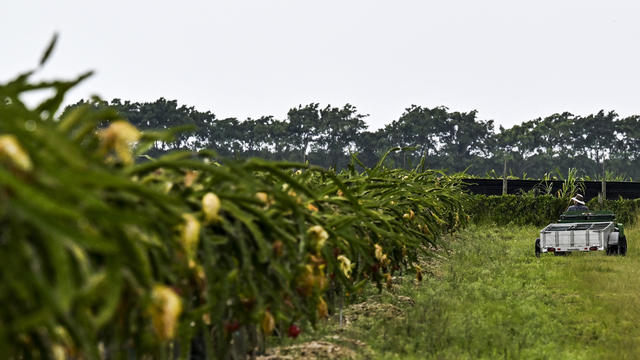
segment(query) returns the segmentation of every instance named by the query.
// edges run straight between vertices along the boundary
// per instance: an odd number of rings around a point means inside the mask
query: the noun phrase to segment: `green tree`
[[[304,106],[300,105],[296,108],[290,109],[287,115],[289,139],[289,143],[291,146],[299,151],[300,156],[298,160],[303,162],[307,160],[307,154],[310,149],[310,147],[317,137],[320,131],[321,126],[320,122],[319,103],[313,103]]]
[[[484,121],[476,119],[476,110],[467,113],[457,112],[449,113],[442,139],[445,144],[442,150],[446,155],[446,163],[449,169],[458,171],[462,170],[472,164],[472,160],[479,158],[486,158],[491,156],[492,144],[494,140],[493,135],[493,120]]]
[[[356,139],[367,127],[363,119],[367,116],[358,113],[356,108],[349,104],[347,104],[341,108],[333,107],[329,105],[320,110],[320,124],[317,142],[315,148],[316,152],[322,153],[326,153],[327,165],[333,167],[344,167],[348,161],[346,155],[356,152]]]

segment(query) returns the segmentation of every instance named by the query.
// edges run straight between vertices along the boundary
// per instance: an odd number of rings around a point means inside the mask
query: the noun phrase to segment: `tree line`
[[[451,111],[443,106],[431,108],[414,105],[408,107],[398,119],[375,131],[369,131],[365,120],[367,115],[359,113],[356,107],[350,104],[339,107],[314,103],[290,108],[285,119],[264,116],[256,119],[218,118],[211,112],[200,112],[193,107],[178,105],[177,101],[161,98],[153,102],[136,102],[117,100],[92,102],[93,107],[111,106],[138,128],[145,130],[165,129],[188,125],[192,130],[178,134],[175,142],[158,144],[154,150],[157,154],[170,149],[182,148],[194,150],[213,149],[222,157],[239,158],[254,157],[305,162],[325,167],[343,168],[349,165],[353,154],[368,167],[377,163],[388,149],[401,146],[405,151],[393,153],[385,160],[390,167],[409,168],[416,167],[424,156],[425,167],[453,172],[464,171],[475,176],[501,176],[506,158],[510,175],[521,177],[539,178],[550,174],[566,174],[570,168],[577,168],[581,175],[599,179],[602,175],[603,160],[611,181],[614,173],[616,179],[640,178],[640,116],[635,115],[623,118],[613,111],[580,116],[566,112],[532,120],[506,129],[501,126],[496,130],[493,120],[478,119],[476,111],[463,112]],[[64,110],[86,103],[82,100]]]

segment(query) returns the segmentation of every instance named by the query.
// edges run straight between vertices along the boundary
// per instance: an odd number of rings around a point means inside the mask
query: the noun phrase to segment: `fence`
[[[507,194],[517,194],[530,191],[537,187],[543,194],[549,185],[551,187],[551,194],[556,194],[562,187],[564,181],[558,180],[547,181],[541,180],[524,180],[515,179],[511,180],[507,180]],[[619,198],[630,199],[640,198],[640,182],[606,182],[606,195],[607,199],[614,200]],[[470,193],[488,195],[502,195],[503,179],[463,179],[464,186]],[[585,188],[584,196],[586,200],[597,198],[602,189],[602,181],[581,181],[578,183],[583,183]]]

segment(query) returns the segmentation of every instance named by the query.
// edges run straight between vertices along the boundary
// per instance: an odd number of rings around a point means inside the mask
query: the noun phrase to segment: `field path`
[[[424,266],[427,273],[419,285],[412,277],[398,278],[392,291],[369,288],[361,295],[364,302],[347,308],[344,312],[349,324],[341,328],[334,319],[301,337],[297,343],[320,340],[351,348],[356,358],[373,359],[640,359],[640,235],[640,229],[627,230],[629,248],[627,257],[608,257],[603,252],[575,254],[563,257],[546,254],[539,258],[534,257],[534,241],[539,230],[535,227],[505,227],[473,226],[452,238],[450,255]],[[309,358],[342,358],[329,355]]]
[[[640,359],[640,235],[640,231],[634,229],[628,230],[629,252],[627,257],[607,257],[603,252],[575,254],[560,258],[549,254],[534,258],[533,241],[537,236],[538,229],[533,227],[473,227],[464,231],[452,245],[453,253],[424,285],[407,291],[416,301],[416,305],[409,310],[403,322],[398,321],[395,330],[386,323],[383,334],[384,344],[380,349],[387,358],[458,358],[569,359]]]

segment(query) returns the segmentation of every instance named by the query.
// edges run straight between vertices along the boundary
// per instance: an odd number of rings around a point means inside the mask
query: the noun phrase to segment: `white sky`
[[[55,53],[39,76],[45,78],[70,77],[92,68],[97,74],[69,95],[68,104],[95,93],[108,100],[115,97],[135,101],[151,101],[163,97],[216,114],[219,118],[273,115],[282,120],[290,107],[311,102],[340,106],[350,102],[367,115],[372,130],[398,118],[411,103],[430,107],[443,105],[457,111],[478,110],[480,119],[491,119],[505,127],[557,112],[569,111],[575,114],[589,114],[601,109],[617,111],[620,115],[640,114],[638,87],[640,83],[640,1],[540,0],[535,1],[497,0],[402,1],[344,0],[122,1],[95,1],[7,0],[2,7],[0,65],[0,81],[5,81],[22,71],[35,67],[54,30],[61,34]]]

